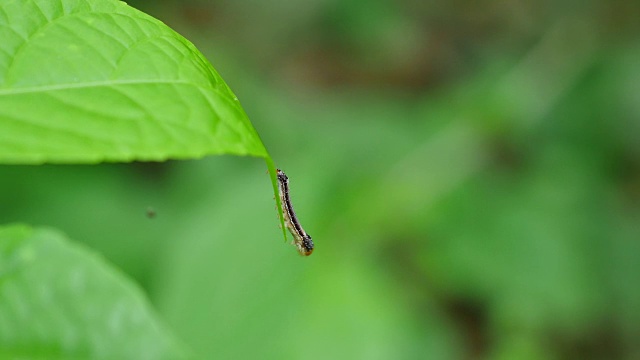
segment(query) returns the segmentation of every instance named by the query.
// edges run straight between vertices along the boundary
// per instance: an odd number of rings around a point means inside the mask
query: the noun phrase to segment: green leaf
[[[0,8],[0,163],[36,164],[41,163],[93,163],[105,161],[160,160],[171,158],[194,158],[215,154],[251,155],[268,158],[267,152],[236,97],[201,53],[188,41],[161,22],[119,1],[105,0],[2,0]]]
[[[236,97],[211,65],[191,43],[159,21],[116,0],[3,0],[0,4],[0,163],[18,164],[123,162],[191,158],[217,154],[251,155],[265,158],[274,190],[277,195],[274,164]],[[281,226],[286,240],[281,207],[276,195]]]
[[[269,157],[265,159],[269,173],[272,184],[274,194],[274,198],[276,202],[277,213],[280,222],[280,226],[282,231],[285,243],[287,241],[287,232],[285,226],[284,217],[281,199],[280,200],[277,179],[277,174],[275,165],[272,159]]]
[[[35,229],[20,225],[0,227],[0,358],[25,359],[174,359],[185,357],[184,350],[160,323],[139,288],[99,257],[85,249],[70,243],[64,236],[53,230]]]

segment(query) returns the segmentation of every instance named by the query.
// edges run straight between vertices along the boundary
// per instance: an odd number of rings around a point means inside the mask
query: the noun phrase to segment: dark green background
[[[237,94],[278,166],[290,175],[293,201],[301,221],[318,246],[311,258],[300,258],[293,247],[283,244],[266,169],[261,159],[222,157],[182,162],[115,164],[96,166],[0,166],[0,221],[54,226],[83,241],[135,278],[146,290],[161,315],[180,338],[205,358],[342,359],[636,359],[640,357],[640,24],[640,5],[633,1],[540,2],[315,0],[311,1],[132,1],[127,3],[160,19],[195,43]]]

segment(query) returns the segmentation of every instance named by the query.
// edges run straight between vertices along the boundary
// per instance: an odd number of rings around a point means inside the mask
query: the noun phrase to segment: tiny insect
[[[146,212],[146,216],[150,219],[155,218],[157,214],[155,209],[152,207],[147,207]]]
[[[299,253],[304,256],[308,256],[311,255],[314,249],[314,244],[311,237],[304,230],[301,226],[292,206],[291,203],[289,191],[289,180],[285,173],[281,170],[277,168],[277,177],[280,197],[282,204],[285,223],[286,226],[292,235],[294,239],[293,243],[296,247]]]

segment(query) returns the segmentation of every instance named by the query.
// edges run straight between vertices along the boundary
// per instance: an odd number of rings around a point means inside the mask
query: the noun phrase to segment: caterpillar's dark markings
[[[281,199],[286,228],[288,228],[294,239],[293,243],[301,255],[310,256],[314,249],[314,244],[311,238],[303,229],[293,209],[290,198],[289,187],[289,180],[285,173],[281,170],[277,168],[277,174],[279,193]]]

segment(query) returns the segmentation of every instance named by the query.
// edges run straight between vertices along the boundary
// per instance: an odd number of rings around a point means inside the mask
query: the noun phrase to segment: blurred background
[[[312,235],[317,247],[313,255],[304,259],[282,240],[265,163],[256,158],[214,157],[195,161],[74,166],[0,166],[0,221],[55,226],[97,251],[137,281],[174,332],[204,358],[261,359],[640,359],[640,3],[636,1],[528,1],[310,0],[306,1],[210,0],[128,0],[129,4],[158,18],[192,41],[207,57],[237,95],[278,166],[290,175],[293,204],[305,229]]]

